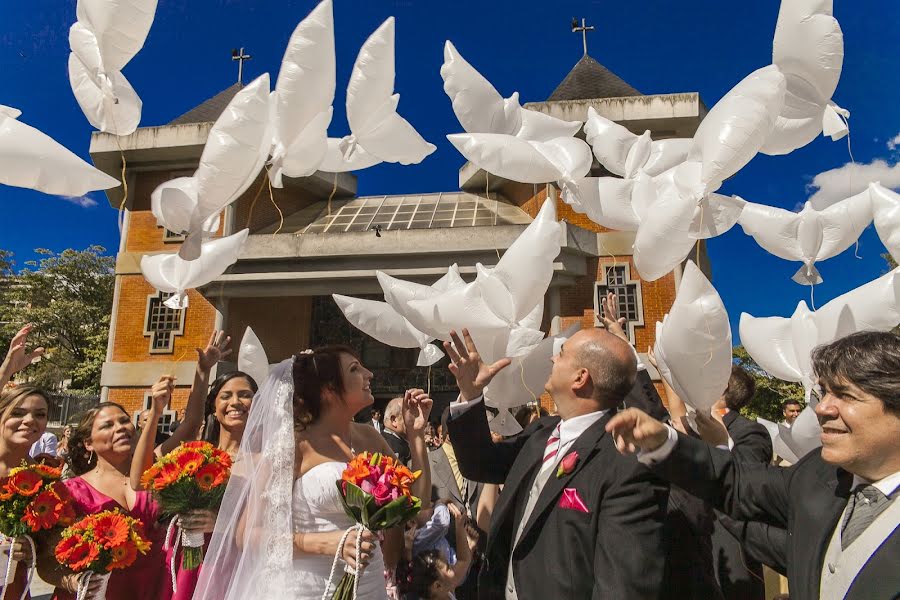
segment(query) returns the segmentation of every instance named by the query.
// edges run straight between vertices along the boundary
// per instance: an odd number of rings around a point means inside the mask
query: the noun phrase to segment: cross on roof
[[[245,54],[245,48],[241,46],[240,50],[232,49],[232,61],[238,61],[239,65],[238,79],[238,83],[242,84],[243,65],[244,61],[252,59],[252,56],[248,54]]]
[[[582,33],[583,39],[583,45],[584,55],[588,55],[587,44],[587,40],[586,35],[588,31],[594,31],[596,27],[592,26],[586,26],[586,19],[582,18],[580,26],[579,25],[577,19],[573,17],[571,26],[572,28],[572,32],[575,33],[579,32]]]

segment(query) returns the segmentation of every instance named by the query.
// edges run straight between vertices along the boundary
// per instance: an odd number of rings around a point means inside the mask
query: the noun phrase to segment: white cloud
[[[895,189],[900,189],[900,163],[889,164],[885,159],[876,159],[869,163],[847,163],[841,167],[820,173],[814,177],[811,183],[807,187],[807,191],[815,191],[809,199],[815,209],[821,210],[839,201],[861,192],[872,182],[878,182],[886,188]],[[896,143],[900,148],[900,134],[888,144]]]
[[[889,150],[893,151],[900,147],[900,132],[896,136],[887,142],[887,146]]]
[[[98,202],[87,196],[75,197],[65,196],[61,196],[62,199],[66,201],[74,204],[83,208],[89,208],[97,206]]]

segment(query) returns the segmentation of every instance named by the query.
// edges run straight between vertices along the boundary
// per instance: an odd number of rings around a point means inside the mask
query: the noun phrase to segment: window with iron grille
[[[145,328],[144,335],[150,337],[150,346],[149,353],[154,354],[171,354],[174,350],[174,337],[183,335],[184,327],[185,309],[174,310],[168,307],[163,303],[173,294],[164,292],[159,292],[148,296],[145,320]]]
[[[626,325],[625,329],[630,341],[634,344],[634,326],[644,326],[644,321],[640,281],[631,279],[629,264],[606,264],[602,279],[595,284],[594,306],[595,316],[595,325],[599,325],[602,308],[601,300],[610,292],[617,294],[618,316],[626,318]]]
[[[172,425],[176,417],[176,411],[171,409],[171,404],[164,409],[157,426],[157,432],[168,435],[172,435]],[[144,395],[143,408],[133,414],[132,419],[135,428],[140,429],[140,420],[143,413],[151,408],[153,400],[152,395],[148,393]]]

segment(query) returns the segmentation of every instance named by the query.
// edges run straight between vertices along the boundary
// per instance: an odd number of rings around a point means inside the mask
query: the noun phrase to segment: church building
[[[363,363],[376,374],[371,389],[381,402],[412,386],[429,388],[438,402],[455,395],[455,387],[444,360],[431,369],[415,367],[417,349],[397,349],[383,345],[350,326],[331,298],[332,293],[383,299],[375,275],[377,269],[399,278],[430,284],[456,262],[464,278],[474,279],[476,262],[491,267],[531,221],[548,195],[556,204],[558,217],[564,227],[564,241],[545,300],[544,331],[555,332],[577,321],[587,328],[596,325],[600,298],[609,290],[616,292],[631,341],[642,355],[654,342],[655,327],[673,303],[682,268],[654,282],[641,281],[632,264],[633,233],[608,230],[569,209],[553,185],[536,186],[500,179],[466,163],[459,170],[459,189],[400,195],[358,196],[356,175],[318,172],[307,178],[288,179],[271,201],[265,172],[222,216],[220,236],[249,228],[250,234],[237,263],[215,282],[189,293],[189,307],[176,311],[163,305],[167,295],[154,290],[140,275],[141,256],[177,251],[182,238],[158,227],[150,209],[150,193],[165,180],[193,174],[214,121],[241,87],[237,83],[165,125],[142,128],[118,140],[109,134],[93,133],[89,152],[97,167],[118,179],[125,156],[127,193],[121,243],[117,253],[115,293],[109,343],[101,380],[103,399],[118,402],[134,414],[149,405],[149,389],[162,373],[176,375],[178,386],[166,422],[186,403],[196,363],[196,349],[205,345],[213,329],[224,329],[232,338],[235,352],[246,327],[252,325],[273,364],[305,348],[342,342],[360,350]],[[649,129],[654,139],[692,136],[707,112],[697,92],[643,95],[585,53],[546,101],[527,104],[525,108],[568,120],[585,121],[589,108],[639,134]],[[122,186],[108,192],[109,203],[118,209],[124,199]],[[704,246],[700,246],[701,266],[709,273]],[[595,162],[591,175],[610,175]]]

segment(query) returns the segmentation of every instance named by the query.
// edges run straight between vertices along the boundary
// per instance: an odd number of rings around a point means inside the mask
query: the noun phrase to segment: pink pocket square
[[[586,513],[591,513],[575,488],[565,488],[562,497],[560,498],[559,507],[563,509],[568,509]]]

